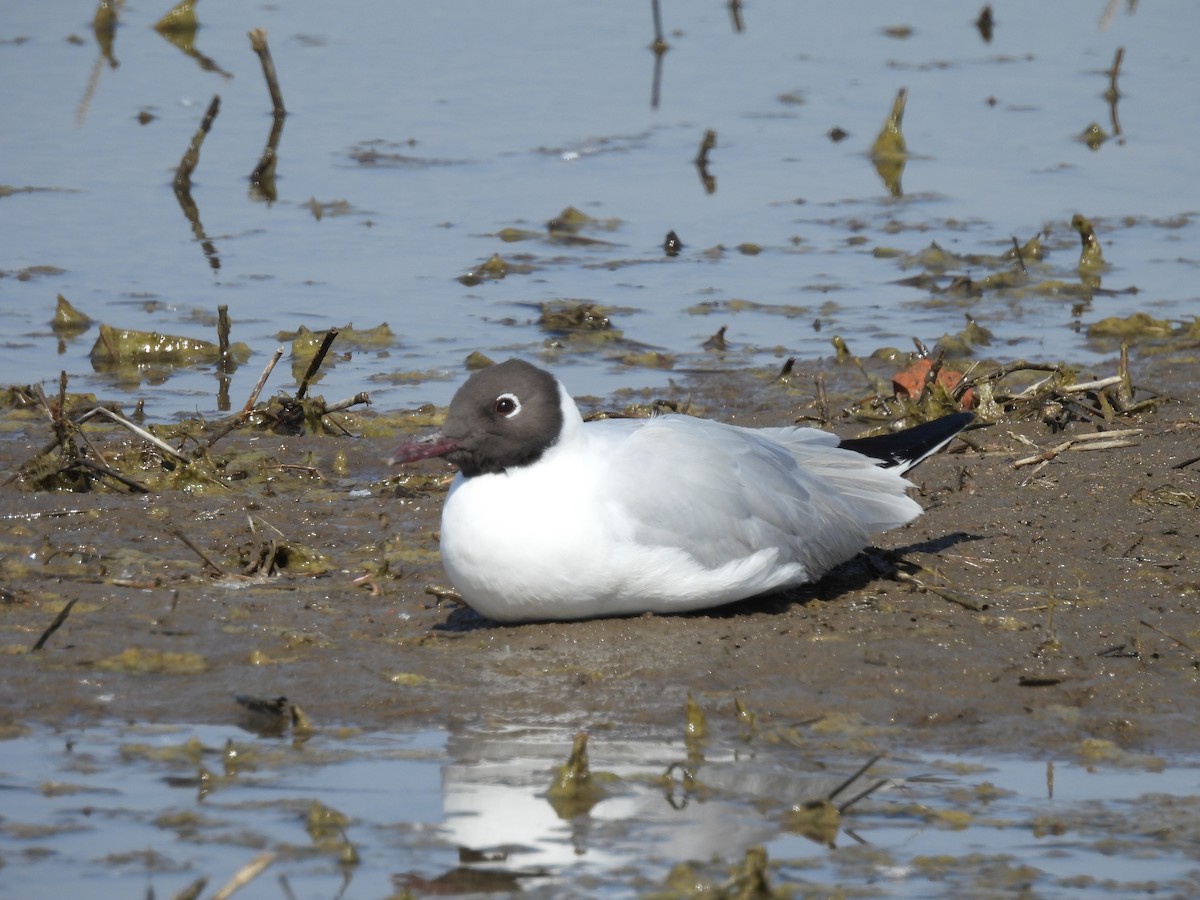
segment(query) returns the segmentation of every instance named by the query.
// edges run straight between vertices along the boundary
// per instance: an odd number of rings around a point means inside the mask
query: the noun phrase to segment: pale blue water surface
[[[1200,853],[1196,839],[1200,773],[1194,762],[1172,764],[1151,757],[1089,767],[1077,761],[897,756],[878,762],[841,801],[880,779],[887,783],[845,813],[828,846],[796,833],[789,809],[831,792],[860,762],[822,760],[800,747],[754,739],[714,739],[692,756],[682,740],[594,736],[589,746],[594,778],[603,778],[603,795],[589,810],[563,814],[548,801],[547,788],[570,749],[570,734],[552,729],[474,726],[409,734],[332,732],[295,743],[216,726],[142,727],[111,725],[53,733],[41,730],[0,742],[0,892],[6,897],[169,897],[204,876],[209,897],[252,860],[266,853],[267,867],[236,894],[248,898],[386,897],[407,887],[417,896],[438,896],[629,897],[664,889],[673,865],[691,862],[695,878],[719,885],[752,845],[767,850],[771,884],[808,897],[845,889],[847,896],[895,897],[1033,896],[1042,897],[1188,897],[1200,888]],[[305,826],[316,803],[344,819],[324,839]],[[664,783],[667,767],[688,760],[696,782],[685,788],[679,769]],[[221,760],[236,752],[237,770],[226,774]],[[197,776],[202,767],[213,775],[202,790]],[[342,861],[344,846],[353,846],[356,862]]]
[[[978,10],[958,3],[824,4],[763,0],[744,6],[739,33],[724,3],[664,4],[666,39],[656,100],[649,3],[200,3],[195,50],[212,62],[207,69],[151,29],[167,7],[121,4],[111,64],[99,54],[86,3],[5,3],[0,41],[0,183],[23,190],[0,200],[0,383],[54,382],[65,369],[74,388],[125,401],[143,398],[154,416],[216,409],[216,378],[211,370],[175,372],[164,384],[116,382],[89,363],[97,329],[60,343],[47,326],[58,292],[98,322],[213,340],[216,307],[228,305],[237,339],[254,351],[230,387],[235,404],[247,396],[284,330],[390,324],[393,346],[350,353],[324,372],[320,390],[331,400],[366,390],[384,408],[448,401],[470,351],[535,356],[560,367],[574,392],[603,395],[621,386],[664,385],[672,372],[620,362],[643,345],[669,355],[675,370],[778,364],[783,356],[826,356],[837,333],[859,353],[961,330],[965,311],[996,333],[992,355],[1097,363],[1108,351],[1089,346],[1080,326],[1137,309],[1182,322],[1198,311],[1195,148],[1200,145],[1200,7],[1191,1],[995,3],[996,28],[989,44],[971,23]],[[1080,312],[1066,298],[982,296],[968,305],[931,303],[928,292],[894,283],[912,273],[876,248],[915,252],[934,242],[957,252],[996,254],[1046,228],[1049,254],[1042,276],[1078,282],[1075,211],[1094,219],[1109,263],[1103,285],[1140,293],[1101,295]],[[539,303],[570,298],[611,305],[627,344],[551,351],[537,322]],[[252,199],[247,181],[271,129],[270,100],[246,32],[265,27],[289,113],[279,146],[276,202]],[[909,89],[904,128],[910,153],[899,199],[888,193],[867,154],[900,87]],[[171,189],[172,173],[214,93],[222,105],[193,176],[192,195],[209,249],[195,236]],[[537,239],[506,244],[495,235],[508,226],[538,231],[569,205],[613,225],[583,232],[604,243],[575,247]],[[456,280],[495,253],[534,270],[469,287]],[[692,161],[706,128],[719,135],[709,159],[717,190],[707,194]],[[1124,48],[1116,124],[1103,95],[1118,47]],[[734,350],[718,356],[699,346],[723,324]],[[1113,136],[1094,152],[1077,138],[1093,121]],[[662,240],[673,228],[686,246],[679,258],[665,258]],[[268,390],[295,387],[288,366],[279,367]],[[732,299],[762,305],[730,312]]]
[[[1200,145],[1200,5],[1190,1],[994,3],[997,27],[989,44],[971,24],[979,8],[958,3],[746,3],[739,33],[724,3],[664,3],[667,41],[656,105],[648,3],[201,3],[195,48],[218,67],[206,69],[150,28],[168,7],[124,2],[111,65],[99,55],[86,3],[6,1],[0,8],[0,184],[17,190],[0,200],[0,383],[53,383],[64,369],[73,387],[125,402],[143,399],[152,417],[218,410],[216,373],[203,367],[131,384],[94,370],[89,355],[97,329],[60,341],[48,326],[59,292],[98,322],[211,340],[219,304],[254,355],[235,375],[230,393],[240,405],[286,329],[390,324],[394,344],[337,359],[317,388],[331,400],[366,390],[386,409],[450,399],[468,353],[520,354],[554,363],[575,392],[603,395],[623,386],[663,386],[673,373],[824,356],[835,333],[860,352],[960,330],[965,310],[997,334],[991,354],[1103,364],[1107,350],[1088,345],[1082,326],[1139,309],[1180,322],[1198,313],[1196,148]],[[768,848],[774,880],[824,890],[843,885],[865,896],[975,896],[1029,890],[1036,896],[1193,896],[1200,891],[1195,835],[1200,787],[1194,760],[1090,769],[1074,761],[894,757],[876,767],[893,783],[850,813],[833,851],[783,829],[784,810],[853,770],[860,760],[830,760],[783,745],[711,747],[699,777],[709,788],[676,810],[657,779],[686,749],[670,739],[592,738],[593,767],[624,776],[586,816],[562,820],[544,798],[546,783],[567,752],[570,734],[476,728],[407,734],[320,734],[298,745],[210,725],[157,730],[114,724],[58,733],[38,730],[0,742],[0,896],[168,897],[204,875],[212,892],[261,851],[274,860],[238,897],[378,897],[458,868],[458,848],[510,846],[507,858],[473,866],[528,873],[518,884],[530,896],[629,896],[661,887],[672,864],[697,857],[721,872],[755,842]],[[1094,219],[1109,263],[1104,287],[1140,291],[1097,296],[1080,311],[1065,297],[979,298],[964,309],[895,282],[912,273],[876,248],[996,254],[1046,228],[1046,276],[1078,281],[1073,212]],[[607,304],[627,343],[553,350],[537,323],[539,304],[565,298]],[[245,32],[265,27],[289,112],[280,142],[276,201],[253,198],[247,181],[271,129],[270,101]],[[898,88],[909,89],[904,129],[910,151],[900,198],[889,194],[867,155]],[[196,237],[170,186],[174,169],[214,93],[222,105],[193,177],[192,193],[209,248]],[[569,205],[609,224],[584,231],[591,245],[501,241],[501,228],[538,230]],[[314,799],[342,813],[361,862],[346,869],[303,828]],[[173,748],[196,737],[206,767],[219,774],[226,740],[245,746],[253,762],[201,793],[194,759],[129,749],[139,743]],[[1093,152],[1077,136],[1093,121],[1113,135],[1105,72],[1122,46],[1120,132]],[[496,252],[533,270],[469,287],[457,279]],[[708,194],[692,161],[706,128],[717,132]],[[671,355],[674,370],[633,367],[621,359],[639,347]],[[723,324],[734,349],[716,356],[700,345]],[[295,387],[288,365],[279,366],[267,390]],[[661,250],[668,229],[686,244],[673,260]],[[941,856],[969,862],[939,869]]]

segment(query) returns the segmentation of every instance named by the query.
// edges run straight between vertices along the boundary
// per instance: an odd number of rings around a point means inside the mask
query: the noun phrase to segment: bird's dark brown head
[[[476,372],[459,389],[452,400],[447,417],[439,432],[403,445],[392,458],[392,463],[404,463],[434,456],[443,456],[458,466],[464,477],[496,473],[535,462],[558,440],[563,424],[558,382],[551,374],[521,360],[512,359]]]

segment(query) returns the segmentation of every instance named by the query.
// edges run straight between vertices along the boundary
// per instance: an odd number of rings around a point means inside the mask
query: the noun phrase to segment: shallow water
[[[1085,339],[1086,324],[1137,310],[1182,321],[1197,312],[1195,167],[1199,7],[1192,2],[1004,4],[992,42],[984,43],[963,4],[803,5],[766,0],[747,5],[739,34],[722,4],[670,7],[656,108],[650,8],[567,4],[321,4],[305,1],[259,6],[200,4],[196,48],[219,68],[210,71],[150,29],[164,7],[124,4],[111,64],[99,54],[87,10],[66,3],[8,4],[0,37],[0,180],[0,297],[0,383],[54,382],[65,369],[73,388],[128,402],[143,398],[151,417],[218,410],[216,373],[204,367],[131,379],[98,372],[88,358],[97,329],[61,339],[48,326],[58,292],[99,322],[211,339],[217,306],[229,305],[235,338],[253,350],[229,390],[239,405],[286,329],[389,323],[397,338],[385,348],[350,351],[324,370],[318,390],[332,400],[366,390],[384,408],[448,401],[470,351],[537,356],[560,367],[574,392],[607,395],[625,385],[662,385],[676,372],[825,356],[836,333],[859,352],[960,331],[966,312],[997,334],[988,354],[1092,363],[1112,352]],[[698,776],[707,790],[687,797],[657,779],[688,752],[681,740],[592,737],[592,767],[622,776],[589,814],[564,822],[543,797],[550,773],[569,749],[569,732],[468,727],[415,733],[320,733],[301,745],[209,725],[160,729],[111,725],[26,734],[0,743],[0,889],[3,895],[169,896],[202,876],[215,888],[264,849],[277,857],[239,896],[300,897],[376,896],[459,868],[458,846],[524,848],[474,867],[536,872],[518,883],[531,896],[621,896],[661,889],[675,862],[713,855],[699,876],[719,882],[752,843],[767,847],[773,883],[849,887],[866,896],[955,896],[1002,892],[1182,896],[1196,893],[1197,761],[1129,759],[1120,767],[1067,760],[893,756],[871,770],[895,783],[851,809],[833,850],[783,830],[790,804],[826,792],[877,748],[852,758],[768,742],[713,741]],[[1044,228],[1049,255],[1038,276],[1078,284],[1075,211],[1094,219],[1109,263],[1103,293],[1082,305],[1070,297],[995,293],[957,302],[896,282],[921,270],[882,250],[913,254],[935,243],[956,252],[995,255]],[[266,27],[289,113],[280,143],[277,200],[254,199],[247,181],[271,129],[269,100],[245,31]],[[889,193],[867,153],[898,88],[909,89],[904,128],[910,152],[899,197]],[[591,340],[538,327],[539,305],[567,298],[611,305],[613,331]],[[214,92],[223,102],[192,181],[199,225],[189,222],[171,190],[172,172]],[[337,843],[317,849],[304,821],[314,799],[344,814],[360,863],[343,869]],[[1118,135],[1093,152],[1076,138],[1090,122],[1115,130],[1103,94],[1116,48],[1124,47]],[[580,244],[550,241],[544,224],[571,205],[596,218]],[[496,253],[532,269],[472,286],[457,280]],[[717,132],[708,193],[692,160],[708,128]],[[217,779],[202,796],[197,757],[174,750],[194,736]],[[226,778],[220,753],[231,739],[253,760]],[[733,347],[721,354],[700,347],[723,324]],[[661,250],[671,228],[686,245],[676,259]],[[267,389],[291,389],[293,376],[285,362]],[[497,233],[528,228],[538,236],[508,244]],[[883,32],[898,23],[914,28],[906,38]]]
[[[0,383],[55,382],[61,368],[77,389],[128,402],[141,397],[152,415],[217,410],[217,379],[210,368],[120,377],[95,371],[88,357],[97,329],[61,341],[47,326],[59,292],[97,322],[213,340],[216,308],[228,305],[236,339],[254,351],[230,386],[235,405],[247,396],[284,330],[389,323],[396,340],[327,365],[319,389],[331,401],[366,389],[385,408],[448,400],[469,352],[537,355],[564,367],[575,392],[605,395],[622,386],[663,385],[675,370],[779,363],[781,356],[826,356],[837,333],[858,353],[960,331],[967,312],[997,334],[990,353],[1088,363],[1112,351],[1088,344],[1082,326],[1136,309],[1179,320],[1195,314],[1198,231],[1192,169],[1200,128],[1197,108],[1199,7],[1189,1],[1005,3],[989,43],[971,23],[977,11],[951,2],[826,7],[765,0],[744,7],[740,33],[724,4],[669,6],[664,12],[667,43],[656,88],[650,4],[615,9],[586,3],[329,4],[305,1],[263,6],[202,4],[192,57],[150,28],[165,8],[124,3],[108,61],[77,3],[12,4],[0,46],[0,147],[9,196],[0,196]],[[1037,276],[1078,284],[1075,211],[1094,219],[1109,266],[1104,293],[1078,308],[1070,297],[991,293],[963,302],[895,283],[919,271],[879,249],[912,254],[935,243],[955,252],[997,255],[1046,228],[1049,254]],[[247,182],[271,130],[270,100],[245,32],[265,27],[289,113],[279,146],[276,200],[254,199]],[[900,87],[909,89],[904,131],[910,151],[899,197],[889,193],[867,154]],[[549,333],[537,325],[539,304],[566,298],[616,306],[603,341]],[[171,189],[172,173],[214,93],[223,101],[192,180],[197,221],[189,222]],[[571,205],[601,221],[581,233],[587,244],[549,241],[544,224]],[[532,269],[469,287],[457,280],[495,254]],[[692,162],[706,128],[717,131],[709,194]],[[1124,48],[1115,121],[1103,95],[1118,47]],[[1113,136],[1094,152],[1077,138],[1094,121]],[[721,354],[700,347],[723,324],[732,348]],[[676,259],[662,254],[664,236],[673,228],[686,246]],[[295,378],[283,365],[267,389],[292,389]],[[496,236],[506,227],[541,235],[510,244]],[[962,263],[951,274],[980,275],[987,269]]]
[[[682,740],[593,737],[589,746],[593,777],[602,780],[603,797],[587,811],[556,812],[545,791],[570,749],[570,734],[552,729],[474,726],[416,733],[318,733],[306,741],[259,737],[229,726],[139,727],[115,725],[32,732],[2,742],[0,846],[5,896],[171,896],[203,876],[213,892],[260,853],[270,854],[269,866],[237,894],[246,897],[383,897],[408,885],[417,895],[521,892],[533,896],[627,896],[665,889],[673,866],[691,861],[695,882],[721,883],[752,845],[766,848],[770,883],[800,891],[841,887],[853,896],[991,896],[1029,891],[1038,896],[1190,896],[1200,885],[1196,832],[1200,771],[1196,762],[1130,757],[1119,766],[1063,760],[895,756],[876,763],[839,801],[881,779],[887,784],[846,811],[830,845],[797,834],[793,806],[831,792],[862,760],[820,760],[819,749],[747,735],[687,745]],[[697,781],[688,788],[677,769],[668,783],[662,773],[673,763],[688,762]],[[313,822],[314,803],[330,818],[345,817],[324,832]],[[358,861],[341,862],[349,844]],[[485,853],[471,861],[458,848]]]

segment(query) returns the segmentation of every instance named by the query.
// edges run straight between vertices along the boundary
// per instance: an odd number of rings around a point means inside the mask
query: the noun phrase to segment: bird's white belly
[[[592,492],[587,477],[531,478],[521,469],[455,481],[442,511],[441,552],[444,569],[469,606],[496,621],[584,618],[645,612],[680,612],[719,605],[811,578],[803,564],[782,556],[777,546],[748,551],[741,557],[714,567],[684,548],[641,542],[634,536],[638,524],[623,518],[619,509]]]
[[[602,613],[597,604],[614,590],[610,554],[612,543],[594,506],[583,498],[584,489],[570,480],[529,479],[523,469],[455,481],[444,505],[441,535],[441,556],[446,573],[467,602],[480,613],[499,622],[526,619],[587,617]]]

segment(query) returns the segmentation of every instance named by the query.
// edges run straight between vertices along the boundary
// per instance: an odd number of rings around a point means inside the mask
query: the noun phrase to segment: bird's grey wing
[[[779,562],[799,562],[812,578],[853,555],[867,543],[868,533],[831,481],[797,462],[797,453],[777,438],[793,435],[801,456],[813,460],[845,453],[836,449],[837,437],[808,429],[771,429],[762,433],[683,416],[666,416],[609,429],[595,436],[605,444],[607,465],[604,481],[613,488],[606,501],[615,520],[623,523],[628,539],[643,545],[676,548],[691,554],[706,567],[715,568],[775,549]]]

